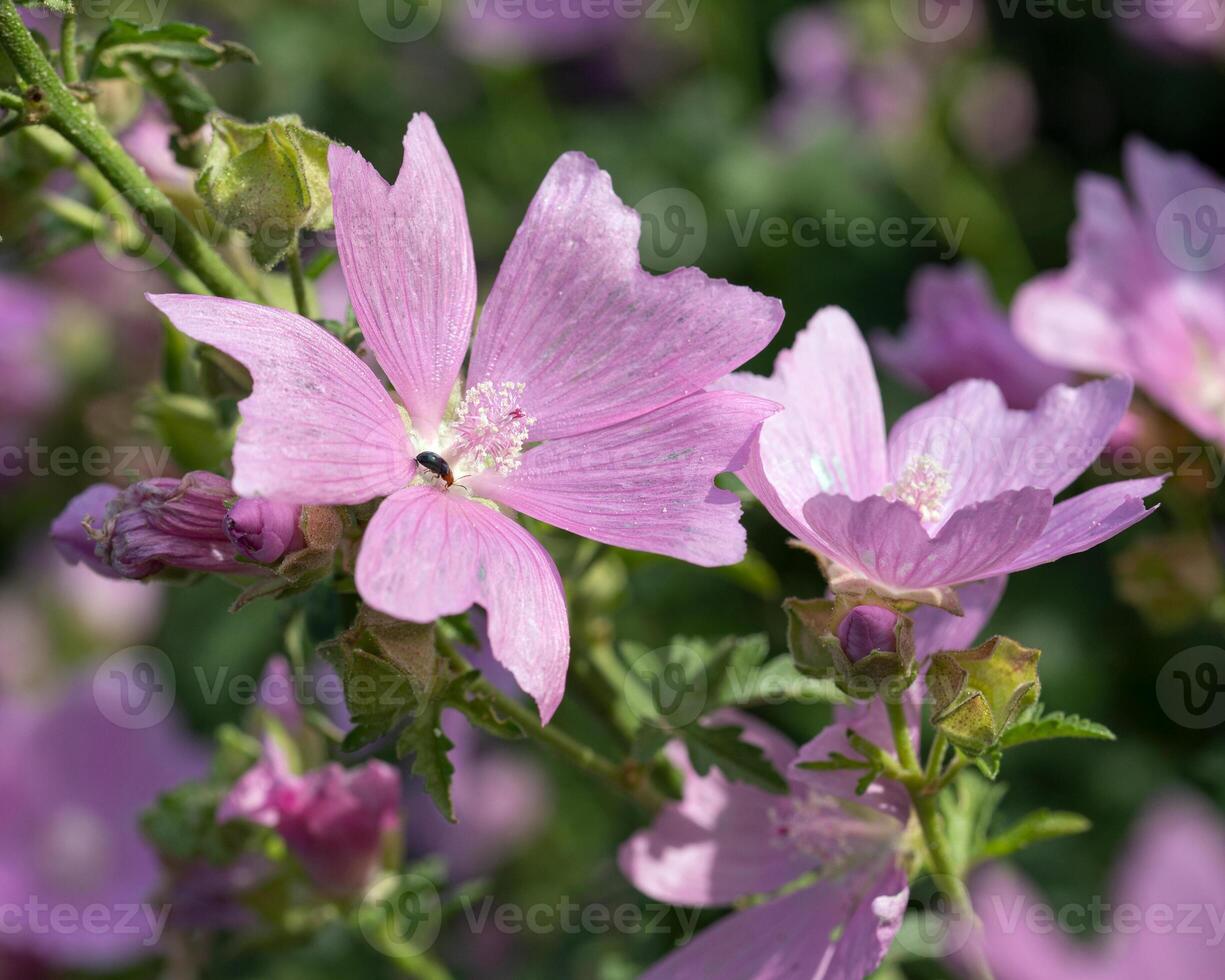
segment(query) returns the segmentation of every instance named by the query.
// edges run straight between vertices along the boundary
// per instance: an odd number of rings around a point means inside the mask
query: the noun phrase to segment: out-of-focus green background
[[[206,78],[224,109],[249,120],[287,112],[359,150],[390,178],[399,166],[401,135],[413,111],[433,115],[463,183],[484,291],[542,175],[559,153],[582,149],[608,170],[621,197],[648,215],[644,259],[658,272],[675,258],[782,299],[787,319],[773,346],[749,367],[763,373],[819,306],[841,304],[863,328],[897,328],[906,318],[905,289],[914,270],[952,254],[946,243],[843,246],[737,238],[749,222],[823,216],[920,219],[966,221],[960,254],[983,264],[1003,301],[1032,273],[1064,264],[1076,176],[1087,169],[1118,174],[1124,137],[1136,133],[1225,171],[1221,60],[1153,49],[1111,17],[1005,17],[997,3],[980,3],[975,26],[954,43],[924,45],[899,31],[886,0],[803,5],[776,0],[664,0],[657,12],[563,41],[534,39],[483,49],[468,22],[477,0],[424,5],[417,18],[442,17],[433,30],[408,41],[401,0],[169,0],[167,17],[203,23],[255,50],[259,66],[232,65]],[[1192,730],[1167,717],[1154,694],[1158,673],[1175,653],[1200,644],[1221,645],[1221,625],[1192,615],[1161,629],[1120,598],[1114,563],[1130,546],[1175,524],[1178,503],[1102,548],[1013,578],[992,628],[1040,648],[1046,704],[1104,722],[1120,736],[1117,744],[1071,743],[1017,750],[1007,758],[1008,815],[1041,805],[1083,811],[1096,823],[1092,834],[1032,848],[1018,861],[1056,903],[1101,893],[1131,821],[1154,793],[1187,786],[1225,807],[1225,762],[1218,729]],[[679,634],[714,637],[768,631],[775,650],[785,649],[780,599],[822,589],[815,566],[757,506],[746,515],[756,564],[735,574],[628,554],[597,584],[575,642],[605,630],[651,649]],[[639,902],[614,865],[615,847],[637,826],[634,812],[560,766],[541,759],[555,784],[550,820],[495,873],[491,892],[502,902]],[[130,407],[155,369],[156,328],[117,332],[68,330],[72,389],[39,431],[47,444],[87,446]],[[475,950],[465,929],[445,949],[458,976],[629,977],[668,947],[667,936],[551,931],[507,936],[497,949]],[[141,637],[183,661],[255,670],[281,643],[282,605],[257,602],[236,616],[225,613],[233,590],[213,582],[165,591],[160,624]],[[835,99],[805,103],[780,75],[776,52],[802,29],[787,17],[800,10],[823,10],[845,27],[846,49],[811,55],[846,60],[872,84],[879,113]],[[90,481],[83,476],[20,482],[4,489],[0,527],[8,593],[53,608],[27,559],[32,545],[66,501]],[[252,954],[227,963],[226,976],[394,976],[394,966],[349,937],[325,930],[311,947]],[[114,315],[97,311],[91,282],[61,296],[70,319],[137,322],[139,302]],[[98,638],[54,623],[50,649],[59,658],[96,657]],[[181,702],[200,733],[241,715],[238,706],[194,703],[187,688]],[[822,708],[789,707],[767,713],[796,737],[808,736],[826,720]],[[922,397],[882,375],[888,413],[893,417]],[[573,682],[561,722],[582,727],[583,698]],[[1011,97],[995,105],[987,78],[1007,66]],[[933,963],[907,963],[910,976],[939,975]],[[564,561],[573,546],[558,534],[549,540]]]

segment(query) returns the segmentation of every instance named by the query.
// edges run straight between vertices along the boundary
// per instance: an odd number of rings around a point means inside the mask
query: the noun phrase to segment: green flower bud
[[[265,268],[273,268],[293,246],[301,230],[323,230],[332,226],[332,202],[328,179],[327,153],[332,140],[322,134],[304,127],[297,115],[282,116],[251,125],[215,113],[209,120],[213,128],[213,137],[196,185],[198,193],[211,214],[225,225],[244,231],[251,239],[252,256]]]
[[[970,755],[978,755],[992,748],[1021,711],[1038,701],[1040,686],[1036,667],[1041,651],[1022,646],[1009,638],[996,636],[972,650],[934,654],[926,676],[927,687],[933,699],[932,723],[958,748]]]
[[[849,697],[866,700],[874,697],[884,689],[900,692],[910,686],[916,674],[912,619],[899,613],[892,604],[869,593],[865,596],[838,595],[834,600],[792,598],[785,601],[784,608],[788,616],[788,642],[798,670],[810,676],[832,680]]]

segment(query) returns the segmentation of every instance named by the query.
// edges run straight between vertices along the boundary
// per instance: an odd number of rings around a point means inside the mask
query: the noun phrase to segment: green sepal
[[[843,694],[855,700],[870,700],[882,693],[896,695],[910,686],[915,676],[914,628],[912,619],[898,611],[896,604],[870,593],[863,595],[839,595],[833,600],[788,598],[783,605],[788,618],[788,645],[797,670],[809,677],[832,681]],[[853,662],[843,650],[836,632],[842,621],[854,608],[864,605],[877,606],[897,613],[897,622],[894,628],[895,651],[875,650]]]
[[[251,125],[214,112],[209,118],[213,128],[213,136],[195,187],[210,214],[226,225],[243,231],[250,237],[252,257],[263,267],[272,268],[295,246],[300,231],[331,228],[333,220],[327,153],[332,141],[321,133],[306,128],[296,114],[277,117]]]
[[[974,649],[957,652],[944,652],[933,655],[926,677],[927,686],[933,700],[932,723],[958,748],[971,757],[982,755],[998,745],[1004,732],[1022,710],[1037,702],[1040,687],[1037,670],[1040,651],[1024,647],[1005,637],[996,636]],[[994,767],[988,758],[986,775]]]

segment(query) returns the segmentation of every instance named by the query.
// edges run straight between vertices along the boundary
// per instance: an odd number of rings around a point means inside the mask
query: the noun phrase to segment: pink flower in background
[[[130,155],[144,168],[152,180],[170,191],[188,193],[193,191],[197,172],[177,162],[170,140],[177,130],[158,109],[148,109],[122,135],[121,142]],[[211,127],[206,125],[195,137],[206,145],[211,137]]]
[[[1124,170],[1135,201],[1129,199],[1119,181],[1090,173],[1078,181],[1078,220],[1071,233],[1071,261],[1065,270],[1041,275],[1019,291],[1012,312],[1014,331],[1040,358],[1090,373],[1124,372],[1132,375],[1143,391],[1202,437],[1225,445],[1225,243],[1218,232],[1225,226],[1225,182],[1187,157],[1165,153],[1140,139],[1131,139],[1125,148]]]
[[[478,61],[509,64],[566,58],[582,55],[612,43],[627,31],[639,25],[644,6],[637,16],[626,16],[626,9],[615,4],[592,5],[561,0],[534,0],[530,4],[511,0],[488,0],[483,3],[461,3],[448,5],[446,26],[456,47],[467,56]]]
[[[376,759],[348,770],[334,762],[300,775],[292,772],[283,750],[271,736],[264,739],[264,757],[240,778],[216,812],[219,823],[240,818],[269,827],[281,835],[319,889],[333,895],[352,895],[360,892],[377,872],[390,841],[400,832],[401,777],[397,769]]]
[[[816,869],[828,875],[815,884],[726,916],[643,973],[642,980],[768,980],[819,975],[824,963],[829,976],[865,977],[878,966],[898,929],[907,904],[908,878],[899,858],[911,804],[903,787],[880,779],[860,797],[854,792],[858,776],[852,772],[816,772],[798,768],[796,763],[826,759],[833,752],[855,755],[846,738],[847,727],[880,744],[892,744],[883,705],[877,700],[867,708],[836,708],[835,723],[798,751],[787,738],[751,716],[727,709],[710,715],[710,723],[741,725],[745,739],[759,746],[789,781],[789,795],[781,796],[726,779],[716,768],[699,777],[680,743],[671,742],[665,752],[684,777],[683,800],[666,805],[650,827],[634,835],[621,848],[618,861],[623,872],[640,890],[656,900],[684,906],[727,906],[755,894],[776,892]]]
[[[964,381],[902,416],[886,439],[882,403],[865,342],[850,317],[838,308],[820,311],[776,362],[772,378],[737,373],[724,384],[780,402],[785,411],[764,422],[741,477],[778,522],[822,558],[832,588],[853,593],[866,589],[956,608],[955,586],[1040,565],[1093,547],[1148,515],[1143,498],[1161,487],[1162,478],[1124,481],[1096,488],[1058,504],[1052,502],[1101,452],[1131,401],[1131,383],[1121,376],[1075,388],[1053,387],[1031,412],[1008,410],[998,387],[990,381]]]
[[[634,835],[621,847],[619,862],[624,875],[653,899],[686,906],[724,906],[758,894],[776,892],[814,870],[822,874],[815,883],[726,916],[645,972],[643,980],[783,980],[794,977],[865,977],[879,965],[901,922],[908,900],[908,877],[902,865],[903,835],[911,809],[905,789],[890,780],[878,780],[861,796],[854,791],[859,776],[854,772],[804,770],[797,763],[827,759],[833,751],[856,758],[845,737],[848,728],[884,747],[894,742],[882,701],[875,700],[866,705],[835,708],[834,723],[797,751],[785,737],[751,716],[735,711],[715,712],[710,721],[744,726],[745,738],[760,746],[790,781],[789,795],[774,795],[745,784],[728,781],[716,768],[699,777],[679,743],[672,742],[665,751],[684,776],[683,800],[666,805],[649,828]],[[925,607],[915,617],[916,654],[924,658],[939,650],[969,647],[990,617],[1003,593],[1004,579],[967,587],[964,617]],[[912,716],[912,738],[918,739],[917,711]]]
[[[0,275],[0,359],[0,444],[12,446],[20,444],[26,436],[30,425],[54,406],[62,389],[62,379],[51,347],[52,297],[34,284],[8,274]],[[6,459],[2,461],[6,469],[14,465],[14,460]]]
[[[977,265],[967,262],[955,267],[925,266],[915,273],[908,290],[909,320],[898,337],[879,330],[872,336],[872,348],[878,359],[899,378],[935,394],[960,381],[979,377],[996,383],[1010,408],[1032,409],[1049,387],[1074,380],[1073,372],[1039,361],[1012,334],[1005,311],[996,302],[984,273]]]
[[[570,645],[561,577],[544,548],[494,503],[608,544],[667,554],[702,565],[734,564],[746,553],[736,496],[712,487],[714,475],[739,465],[751,434],[777,406],[751,396],[703,389],[765,347],[783,318],[779,302],[686,268],[657,279],[642,270],[638,261],[639,216],[616,198],[608,176],[583,154],[566,154],[550,169],[515,238],[483,309],[464,384],[457,388],[476,306],[476,276],[462,193],[449,157],[428,117],[416,116],[407,129],[403,169],[391,187],[354,151],[334,147],[330,160],[339,250],[350,297],[367,342],[402,402],[398,405],[368,366],[321,327],[290,312],[199,295],[150,297],[178,328],[244,362],[254,380],[234,449],[235,487],[242,495],[299,504],[357,504],[387,496],[366,529],[355,572],[358,591],[370,606],[401,619],[423,623],[479,605],[487,609],[492,651],[549,719],[562,697]]]
[[[1024,155],[1033,143],[1038,121],[1037,95],[1029,75],[1023,68],[1004,62],[993,62],[978,68],[973,76],[959,87],[953,106],[953,123],[960,141],[975,159],[990,166],[1002,166],[1013,162]]]
[[[1117,16],[1114,21],[1133,40],[1158,54],[1171,58],[1193,56],[1208,57],[1225,55],[1225,5],[1219,0],[1179,0],[1175,4],[1149,1],[1130,8],[1131,16]],[[1120,10],[1127,8],[1126,0],[1119,0]]]
[[[59,700],[44,706],[0,695],[0,795],[4,800],[4,815],[0,823],[0,907],[24,909],[33,897],[46,906],[71,908],[82,925],[90,907],[101,906],[117,916],[123,908],[150,901],[151,920],[142,912],[132,918],[127,929],[48,929],[44,911],[41,926],[33,920],[15,925],[10,915],[0,931],[0,947],[31,953],[46,961],[72,968],[110,968],[154,953],[166,913],[151,899],[160,877],[158,860],[139,833],[138,818],[159,793],[204,774],[208,755],[189,740],[171,717],[154,727],[129,730],[108,720],[121,714],[126,691],[106,675],[78,680]]]
[[[1156,977],[1201,978],[1220,977],[1225,958],[1222,912],[1225,908],[1225,829],[1219,816],[1194,797],[1172,797],[1153,804],[1142,817],[1122,862],[1116,882],[1096,904],[1109,903],[1098,924],[1089,902],[1060,919],[1061,908],[1035,900],[1029,887],[1014,873],[998,866],[985,869],[971,881],[974,906],[982,921],[985,956],[997,980],[1151,980]],[[1092,944],[1060,931],[1064,921],[1080,932],[1107,932],[1105,938]]]

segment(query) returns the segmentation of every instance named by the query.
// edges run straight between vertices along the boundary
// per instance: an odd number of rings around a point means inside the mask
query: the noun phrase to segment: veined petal
[[[894,426],[889,438],[890,473],[895,481],[904,478],[905,469],[917,459],[931,459],[948,477],[939,527],[961,509],[995,497],[1005,491],[1040,486],[1055,495],[1068,486],[1100,453],[1130,405],[1132,389],[1130,379],[1119,376],[1072,387],[1060,384],[1048,389],[1033,410],[1010,410],[994,382],[973,380],[957,383],[940,395],[906,413]]]
[[[702,906],[730,904],[747,895],[781,888],[809,870],[810,863],[773,835],[771,813],[783,798],[740,782],[729,781],[713,766],[705,777],[695,773],[683,746],[674,741],[667,749],[668,758],[683,774],[684,798],[679,802],[666,804],[649,827],[633,835],[620,849],[618,859],[622,872],[641,891],[659,901],[683,905]],[[796,747],[773,728],[741,712],[724,710],[714,713],[707,723],[741,725],[744,739],[762,748],[781,772],[785,772]]]
[[[241,496],[270,498],[298,504],[358,504],[388,493],[408,483],[417,465],[398,408],[372,371],[337,339],[311,321],[290,312],[240,301],[203,296],[166,294],[146,297],[182,332],[235,358],[247,368],[253,379],[253,393],[238,404],[242,419],[233,453],[234,489]]]
[[[820,883],[775,900],[732,913],[680,947],[642,974],[642,980],[858,980],[869,975],[881,962],[901,923],[908,897],[906,875],[893,864],[885,872]]]
[[[403,165],[392,187],[357,152],[335,145],[329,151],[338,251],[349,295],[366,341],[403,400],[417,432],[427,441],[435,435],[460,369],[471,335],[476,299],[475,265],[461,187],[452,163],[429,116],[415,114],[405,134]]]
[[[658,278],[641,269],[639,259],[640,217],[614,194],[609,175],[583,154],[567,153],[557,161],[546,176],[508,252],[483,311],[472,354],[469,382],[524,383],[522,409],[533,418],[532,439],[551,439],[588,432],[625,421],[703,389],[759,352],[775,335],[784,315],[780,302],[687,267]]]
[[[591,433],[548,441],[524,454],[519,467],[503,477],[489,470],[471,480],[473,491],[551,524],[612,545],[665,554],[705,566],[735,563],[745,555],[745,532],[739,521],[741,511],[737,495],[713,486],[715,475],[742,466],[748,443],[761,421],[778,409],[768,401],[731,392],[704,392],[688,397],[634,419]]]
[[[382,503],[366,530],[356,567],[356,586],[361,597],[378,611],[412,622],[430,622],[442,616],[457,614],[478,603],[486,612],[492,655],[511,672],[519,686],[536,700],[543,721],[548,722],[563,696],[569,652],[569,629],[562,583],[552,559],[526,530],[491,507],[433,487],[411,487],[395,493]]]
[[[887,590],[911,590],[961,584],[1013,569],[1012,562],[1040,537],[1051,513],[1050,491],[1032,488],[1003,493],[994,499],[958,511],[934,537],[929,537],[916,512],[904,504],[873,497],[857,502],[840,495],[818,495],[805,504],[804,511],[811,535],[824,555]]]
[[[1038,539],[1021,553],[998,567],[997,571],[1017,571],[1048,563],[1064,556],[1085,551],[1125,530],[1153,512],[1157,507],[1145,508],[1144,498],[1158,491],[1164,482],[1164,476],[1122,481],[1097,487],[1056,505],[1051,513],[1049,522]]]
[[[880,492],[887,481],[884,419],[879,390],[866,343],[851,318],[841,309],[831,307],[818,312],[797,337],[792,348],[779,354],[771,379],[736,373],[716,385],[767,397],[785,406],[783,411],[763,423],[756,450],[750,457],[742,478],[779,522],[803,538],[803,504],[816,494],[841,494],[857,500]]]

